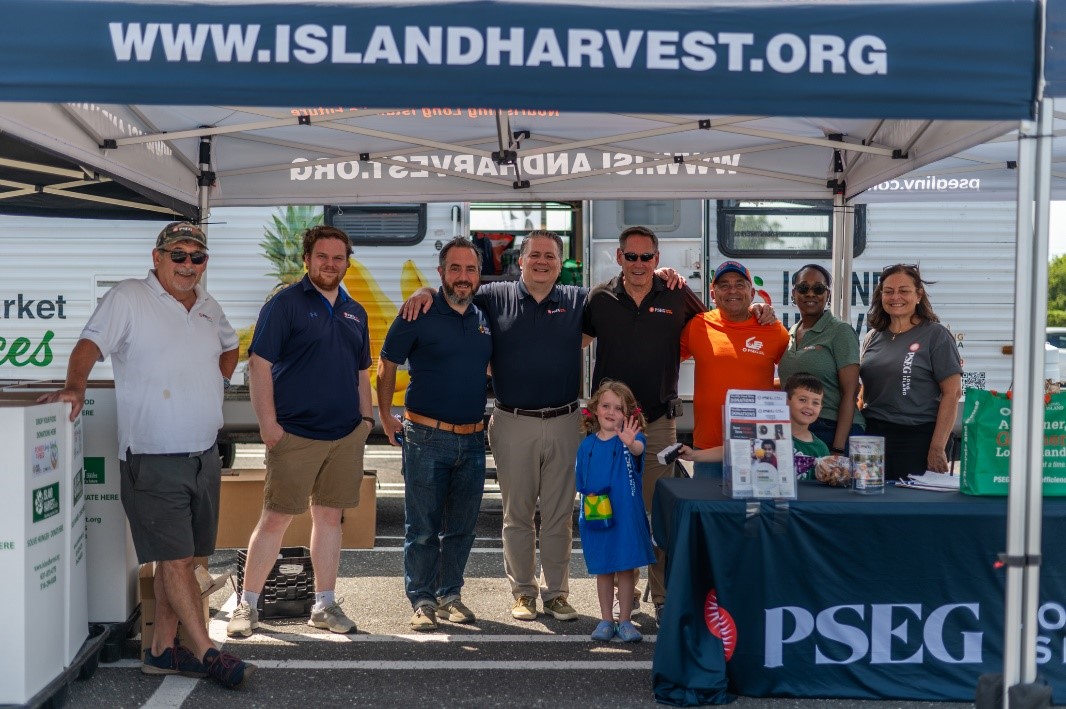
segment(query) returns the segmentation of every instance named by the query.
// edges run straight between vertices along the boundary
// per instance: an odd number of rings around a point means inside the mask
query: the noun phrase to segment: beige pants
[[[664,466],[658,462],[657,453],[676,441],[676,428],[675,421],[664,416],[649,424],[645,432],[647,443],[644,459],[643,490],[643,497],[646,513],[651,513],[656,482],[669,472],[671,466]],[[655,603],[663,603],[665,599],[665,553],[656,546],[655,551],[657,562],[648,567],[649,582],[651,599]],[[639,581],[639,574],[635,574],[635,581]]]
[[[502,533],[505,571],[515,598],[522,596],[536,598],[539,594],[546,603],[559,596],[567,597],[569,590],[569,564],[571,556],[575,499],[575,458],[582,436],[580,411],[548,419],[521,416],[497,410],[492,414],[488,431],[502,497],[503,511]],[[534,519],[539,500],[541,573],[538,586],[536,574],[536,531]]]

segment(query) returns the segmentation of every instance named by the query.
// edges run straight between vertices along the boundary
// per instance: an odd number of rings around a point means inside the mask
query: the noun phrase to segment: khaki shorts
[[[364,450],[370,427],[360,423],[349,435],[334,441],[308,439],[286,432],[274,447],[267,451],[266,462],[267,470],[264,495],[264,505],[267,509],[285,514],[299,515],[306,511],[310,504],[339,509],[357,507],[363,473]]]

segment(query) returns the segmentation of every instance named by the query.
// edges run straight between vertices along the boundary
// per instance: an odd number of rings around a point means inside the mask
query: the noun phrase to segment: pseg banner
[[[270,105],[279,94],[298,104],[443,105],[545,106],[574,111],[638,111],[765,115],[831,115],[841,117],[1014,119],[1031,116],[1036,70],[1037,3],[1004,0],[898,3],[742,3],[626,5],[504,2],[427,2],[388,7],[359,1],[287,4],[112,2],[108,0],[8,0],[0,36],[0,64],[8,68],[0,80],[0,101]]]

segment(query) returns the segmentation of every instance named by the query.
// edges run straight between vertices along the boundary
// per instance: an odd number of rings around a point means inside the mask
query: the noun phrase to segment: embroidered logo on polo
[[[352,320],[356,322],[362,322],[355,314],[348,312],[343,312],[342,315],[346,318]]]
[[[309,311],[309,317],[313,318],[317,318],[318,316],[318,312],[311,310],[313,311]]]
[[[561,308],[549,309],[545,312],[549,315],[563,313],[567,312],[567,309],[560,307]]]
[[[763,354],[762,350],[764,346],[764,343],[756,337],[752,336],[745,341],[745,347],[741,349],[744,352],[761,355]]]
[[[212,317],[207,314],[203,312],[201,312],[197,314],[199,317],[204,319],[211,323],[215,322],[214,321]]]
[[[672,309],[650,306],[648,308],[648,312],[652,313],[672,315],[673,313]]]

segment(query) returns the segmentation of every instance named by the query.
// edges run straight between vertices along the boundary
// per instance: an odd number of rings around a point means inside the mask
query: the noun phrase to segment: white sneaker
[[[258,618],[258,610],[245,602],[241,602],[231,614],[231,618],[227,626],[227,635],[231,637],[248,637],[259,627]]]

